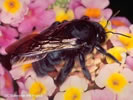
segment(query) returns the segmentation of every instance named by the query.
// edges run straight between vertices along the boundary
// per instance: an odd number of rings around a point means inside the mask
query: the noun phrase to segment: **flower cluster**
[[[26,36],[33,34],[38,34],[45,29],[50,26],[53,22],[57,21],[62,22],[66,20],[70,21],[74,19],[78,19],[84,16],[88,16],[91,21],[95,21],[102,25],[105,29],[107,36],[105,43],[102,46],[105,50],[116,58],[121,64],[117,64],[115,61],[108,57],[106,57],[95,50],[90,54],[86,55],[86,66],[90,73],[92,78],[92,81],[87,80],[84,76],[81,69],[77,61],[72,71],[68,76],[64,83],[60,86],[57,85],[54,80],[62,67],[63,64],[56,66],[57,72],[51,72],[43,77],[36,76],[31,64],[26,64],[18,66],[12,66],[11,70],[6,70],[0,62],[0,100],[133,100],[133,38],[133,26],[127,18],[119,16],[112,16],[112,9],[108,8],[109,0],[0,0],[0,57],[7,54],[5,49],[10,45],[16,41]]]

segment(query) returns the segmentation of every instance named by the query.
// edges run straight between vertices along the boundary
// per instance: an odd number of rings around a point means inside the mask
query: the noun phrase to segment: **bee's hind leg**
[[[51,72],[57,70],[55,69],[57,68],[53,67],[61,62],[60,54],[62,53],[58,51],[55,52],[52,52],[48,54],[47,55],[45,58],[33,63],[32,66],[33,64],[33,68],[37,75],[38,76],[43,77],[41,76],[47,75],[48,72]]]
[[[60,85],[64,82],[68,75],[71,71],[74,65],[75,58],[69,58],[67,62],[66,62],[64,66],[59,73],[57,77],[55,82],[56,82],[57,85]]]

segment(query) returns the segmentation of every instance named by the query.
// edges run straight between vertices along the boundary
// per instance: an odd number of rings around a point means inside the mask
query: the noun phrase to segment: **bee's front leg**
[[[81,66],[83,72],[85,77],[89,80],[91,81],[91,77],[90,73],[85,65],[85,58],[83,54],[81,52],[79,55],[79,59]]]
[[[114,56],[109,53],[108,54],[104,48],[102,48],[98,43],[95,47],[98,51],[107,56],[114,60],[116,62],[120,64],[121,64]]]

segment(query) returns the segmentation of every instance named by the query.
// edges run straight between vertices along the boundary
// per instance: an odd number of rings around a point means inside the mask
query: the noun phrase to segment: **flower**
[[[85,98],[82,100],[115,100],[115,96],[112,92],[105,88],[106,89],[100,89],[102,90],[98,89],[88,90],[85,94],[83,98]],[[86,97],[88,97],[89,95],[90,99]]]
[[[5,50],[5,48],[17,40],[15,39],[18,35],[18,33],[15,29],[8,26],[0,26],[0,48],[1,46],[0,51],[2,53],[6,53]]]
[[[132,56],[128,56],[126,59],[126,63],[129,69],[130,68],[132,71],[133,69],[133,57]]]
[[[110,20],[113,28],[124,26],[125,26],[129,27],[131,24],[127,18],[126,17],[122,17],[119,16],[111,18],[111,20]]]
[[[86,91],[88,87],[88,82],[83,78],[81,78],[75,75],[68,77],[68,79],[62,84],[60,88],[60,92],[59,92],[55,95],[54,100],[83,100],[85,90]]]
[[[13,92],[14,87],[13,89],[13,83],[12,78],[9,72],[0,64],[0,81],[1,79],[0,84],[0,96],[2,96],[6,98],[8,100],[12,100],[13,97],[10,96],[13,95],[14,90]],[[15,99],[14,98],[14,100],[15,100]]]
[[[45,0],[35,0],[34,2],[29,5],[29,9],[28,13],[24,18],[24,19],[20,24],[18,27],[19,32],[23,33],[27,33],[25,35],[28,33],[32,33],[33,29],[36,28],[34,29],[38,32],[42,31],[42,30],[50,25],[54,22],[55,18],[55,14],[53,10],[46,10],[47,6],[48,7],[49,4],[50,3]],[[47,5],[42,5],[42,4],[46,4]]]
[[[6,24],[10,24],[16,26],[23,20],[25,14],[26,15],[28,11],[28,5],[30,2],[30,0],[0,0],[0,7],[1,11],[0,18],[1,21]]]
[[[39,78],[41,77],[38,77],[34,74],[30,75],[32,76],[27,77],[26,81],[25,82],[25,86],[27,90],[28,91],[24,91],[31,96],[29,100],[48,100],[48,96],[51,96],[55,90],[56,88],[56,87],[53,80],[50,76],[46,76]]]
[[[126,49],[121,47],[114,47],[109,49],[108,48],[107,52],[114,56],[119,62],[125,62],[126,54]],[[114,60],[107,56],[106,59],[107,63],[109,63],[110,64],[116,62]]]
[[[70,10],[65,11],[65,9],[57,7],[54,8],[54,9],[56,13],[56,21],[62,22],[62,21],[66,20],[70,20],[74,19],[74,15],[73,11],[69,9]]]
[[[12,68],[10,72],[14,80],[21,79],[19,78],[24,77],[31,71],[33,71],[32,66],[32,64],[23,64],[25,65],[17,66],[12,66]]]
[[[103,9],[109,5],[109,0],[75,0],[75,3],[74,0],[72,0],[70,1],[70,5],[69,7],[74,11],[75,15],[76,18],[80,18],[81,16],[85,15],[93,19],[99,19],[103,16],[108,19],[111,15],[112,14],[112,10],[108,8],[109,9]]]
[[[133,100],[131,99],[123,99],[126,98],[130,98],[128,97],[132,94],[130,93],[133,89],[132,87],[133,83],[133,78],[132,80],[133,71],[132,71],[128,68],[127,67],[123,68],[118,64],[116,63],[112,64],[108,64],[103,67],[99,73],[99,75],[97,76],[95,81],[97,85],[101,88],[105,87],[107,89],[111,91],[116,95],[118,96],[116,97],[120,99],[117,100]]]
[[[129,55],[132,55],[133,53],[132,54],[133,50],[133,44],[132,43],[133,39],[133,35],[131,29],[132,31],[132,27],[126,28],[128,27],[122,26],[117,28],[116,29],[116,33],[120,33],[126,35],[126,36],[119,35],[119,37],[117,34],[112,36],[110,39],[112,44],[114,45],[112,46],[118,46],[122,47],[126,49]],[[130,37],[125,37],[128,36]]]

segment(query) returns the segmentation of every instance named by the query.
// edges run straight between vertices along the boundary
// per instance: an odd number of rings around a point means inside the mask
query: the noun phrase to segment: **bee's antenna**
[[[109,33],[116,34],[123,36],[130,38],[131,38],[131,36],[125,35],[121,33],[116,33],[111,31],[109,31],[105,33]]]
[[[120,12],[120,10],[119,10],[115,13],[108,19],[106,24],[104,28],[106,28],[109,22],[113,17],[117,16]]]

